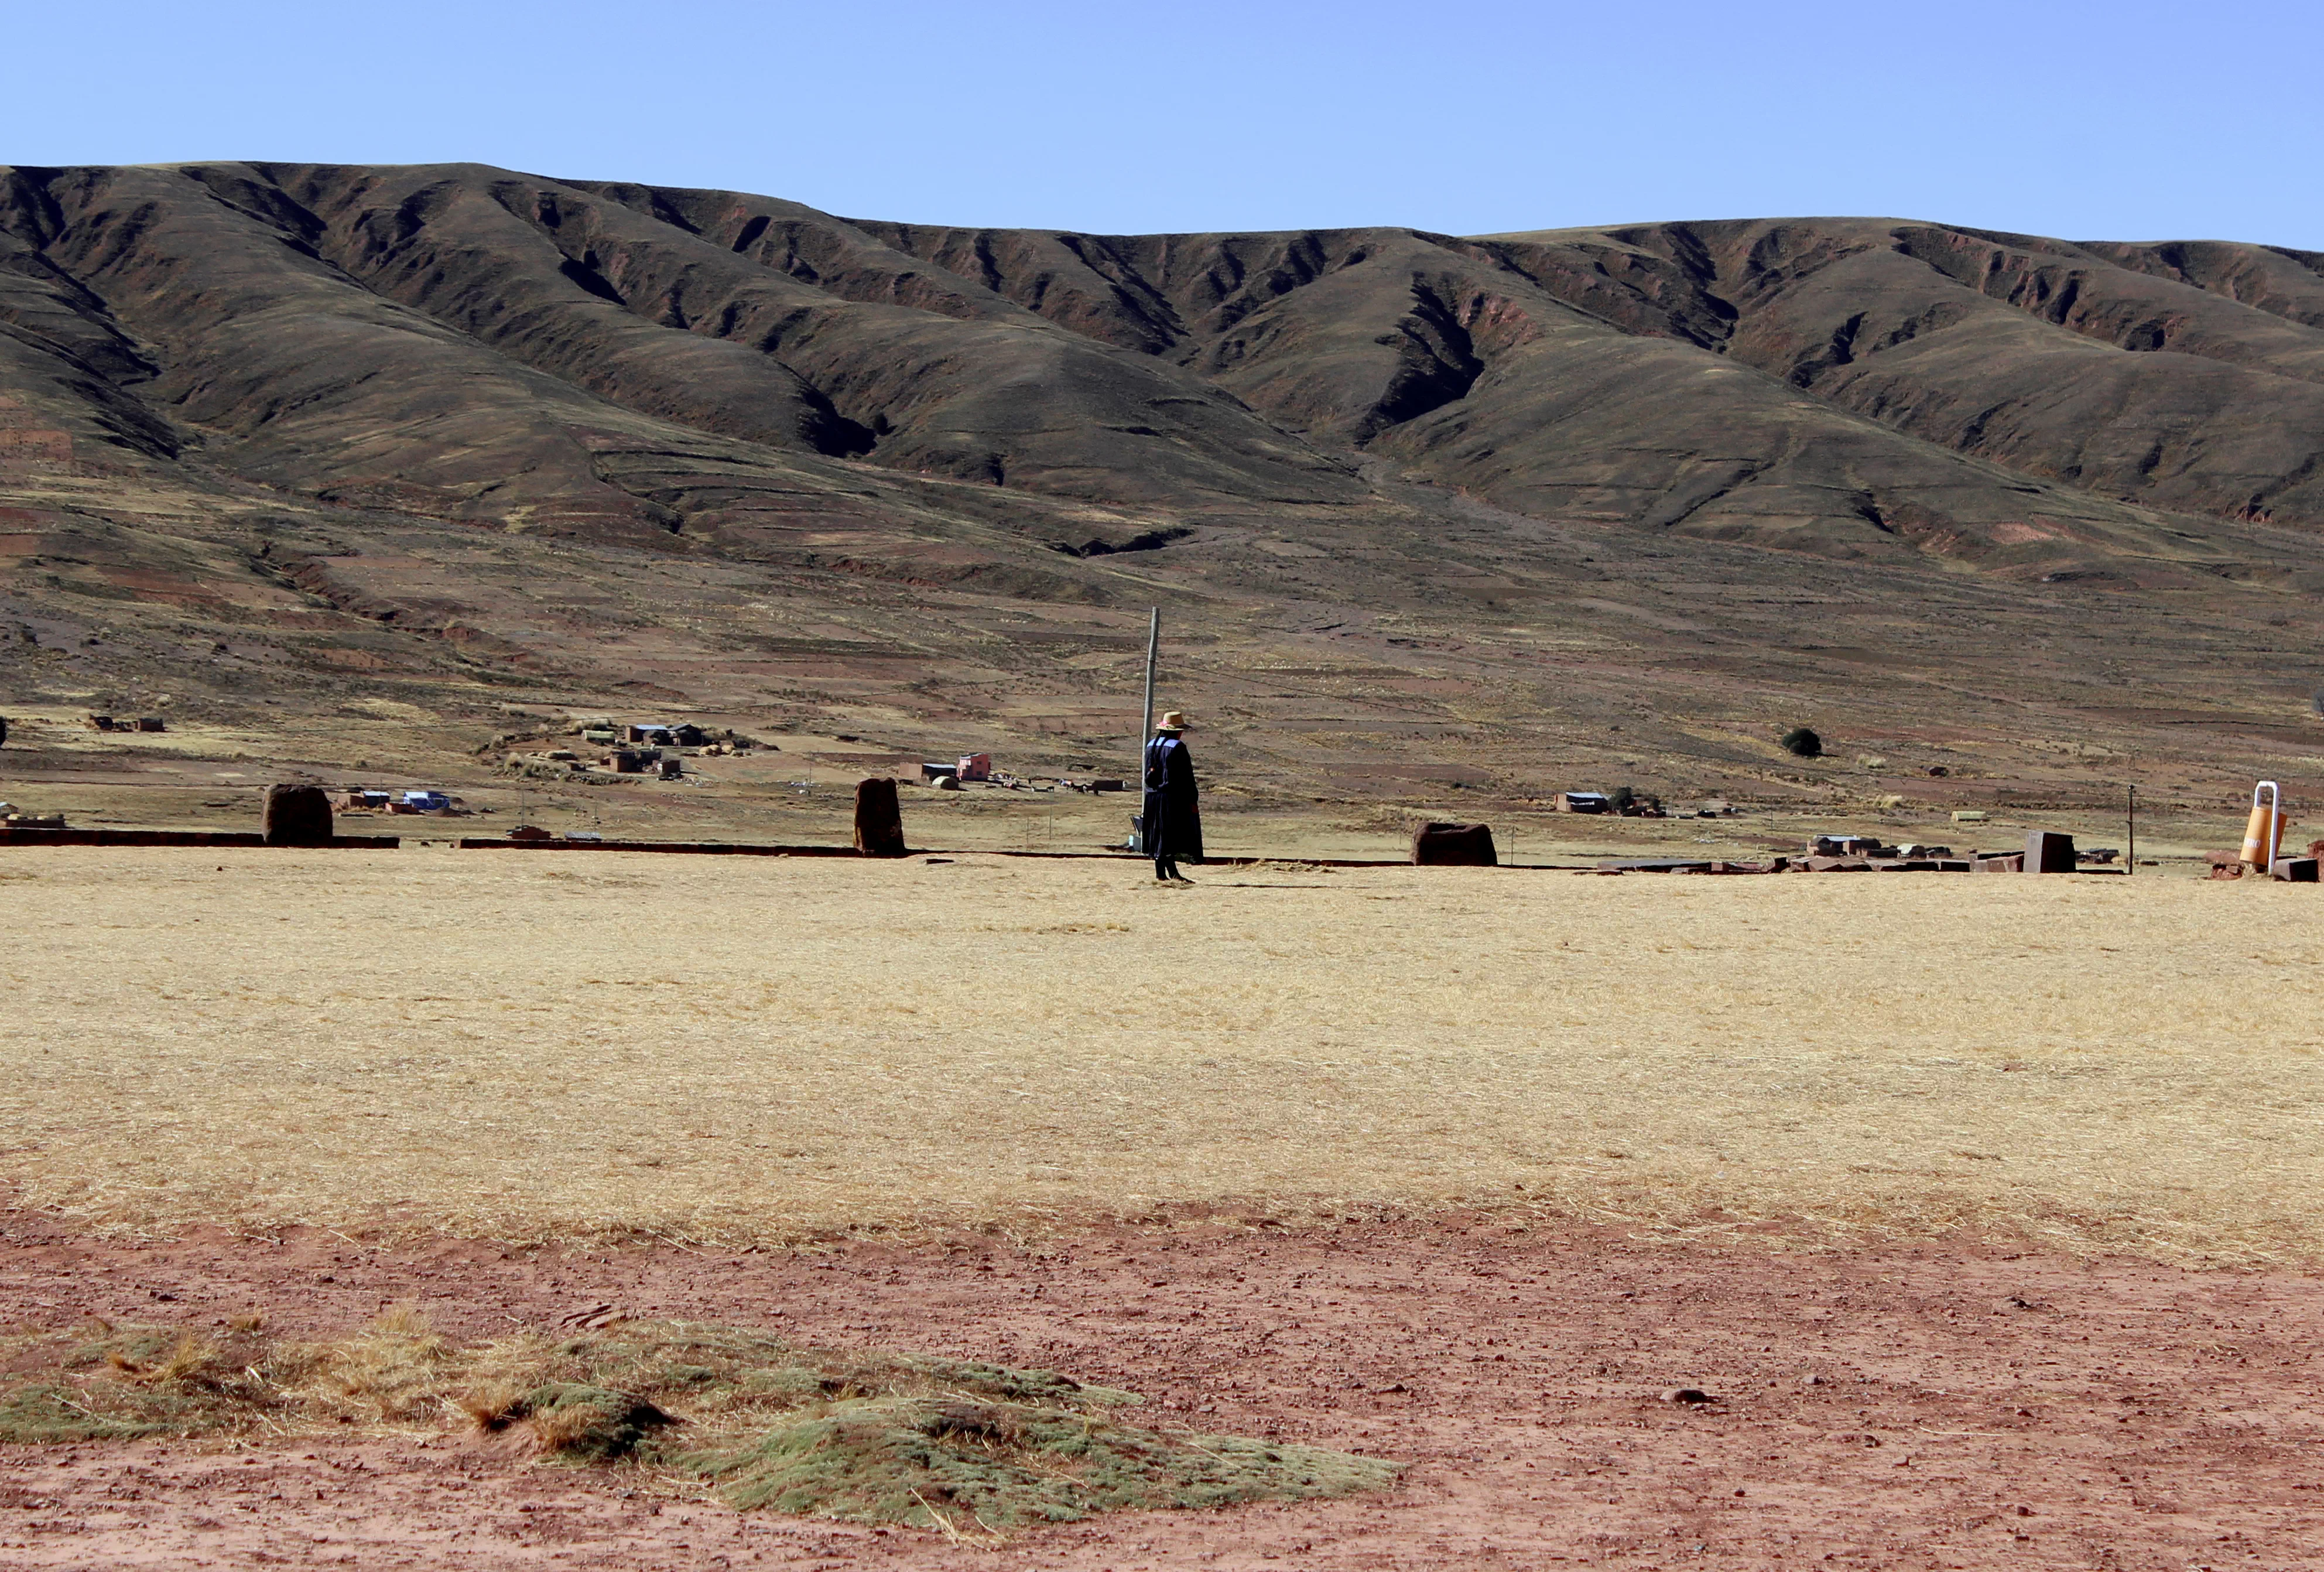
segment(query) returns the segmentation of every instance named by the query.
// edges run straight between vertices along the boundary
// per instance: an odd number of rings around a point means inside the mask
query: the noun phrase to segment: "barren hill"
[[[2324,255],[2230,243],[2077,243],[1879,218],[1738,220],[1462,238],[1401,228],[1125,237],[846,219],[768,197],[545,178],[486,168],[221,164],[0,171],[0,481],[11,699],[124,704],[163,690],[241,715],[272,697],[302,710],[392,689],[439,715],[646,698],[661,704],[881,720],[903,746],[1001,732],[1074,753],[1115,739],[1134,623],[1156,601],[1186,633],[1181,679],[1255,777],[1378,765],[1391,780],[1517,783],[1553,769],[1634,769],[1678,785],[1784,784],[1763,742],[1779,720],[1997,739],[2013,729],[2157,759],[2204,759],[2223,728],[2306,750],[2315,589],[2324,577]],[[1323,709],[1332,745],[1286,746]]]

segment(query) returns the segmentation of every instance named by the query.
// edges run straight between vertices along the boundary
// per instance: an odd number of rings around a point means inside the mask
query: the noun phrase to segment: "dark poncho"
[[[1155,737],[1147,746],[1144,756],[1144,792],[1141,820],[1147,854],[1200,863],[1204,855],[1197,787],[1190,753],[1182,739],[1167,735]]]

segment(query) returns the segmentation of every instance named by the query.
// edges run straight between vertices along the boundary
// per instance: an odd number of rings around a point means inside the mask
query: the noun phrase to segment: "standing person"
[[[1191,884],[1176,866],[1181,857],[1199,863],[1204,855],[1196,781],[1190,753],[1181,736],[1186,726],[1182,711],[1168,711],[1162,717],[1144,752],[1144,790],[1141,823],[1148,852],[1154,857],[1156,879]]]

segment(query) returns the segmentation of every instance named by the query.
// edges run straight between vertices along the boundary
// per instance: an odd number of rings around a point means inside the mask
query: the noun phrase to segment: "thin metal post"
[[[2129,875],[2135,876],[2137,861],[2135,855],[2135,787],[2134,783],[2127,788],[2128,832],[2127,871]]]

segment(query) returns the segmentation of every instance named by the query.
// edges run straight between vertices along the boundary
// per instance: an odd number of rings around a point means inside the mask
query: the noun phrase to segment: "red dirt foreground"
[[[256,1309],[299,1336],[358,1328],[391,1303],[415,1301],[444,1333],[480,1340],[609,1304],[625,1313],[771,1327],[801,1342],[996,1359],[1147,1393],[1139,1422],[1295,1439],[1409,1463],[1391,1491],[1335,1502],[1102,1518],[1017,1537],[997,1552],[928,1532],[787,1519],[632,1491],[634,1475],[525,1463],[446,1437],[0,1448],[0,1566],[14,1567],[315,1567],[662,1568],[790,1567],[1513,1568],[1517,1567],[2311,1567],[2324,1563],[2324,1426],[2312,1351],[2324,1337],[2324,1279],[2312,1272],[2214,1272],[1956,1250],[1788,1254],[1753,1245],[1662,1246],[1582,1230],[1523,1232],[1462,1220],[1311,1232],[1100,1233],[1020,1250],[982,1239],[914,1248],[862,1244],[820,1255],[706,1254],[673,1246],[594,1254],[444,1241],[374,1247],[320,1232],[262,1242],[211,1234],[144,1245],[91,1241],[25,1214],[0,1215],[0,1318],[51,1327],[90,1315],[199,1328]]]

